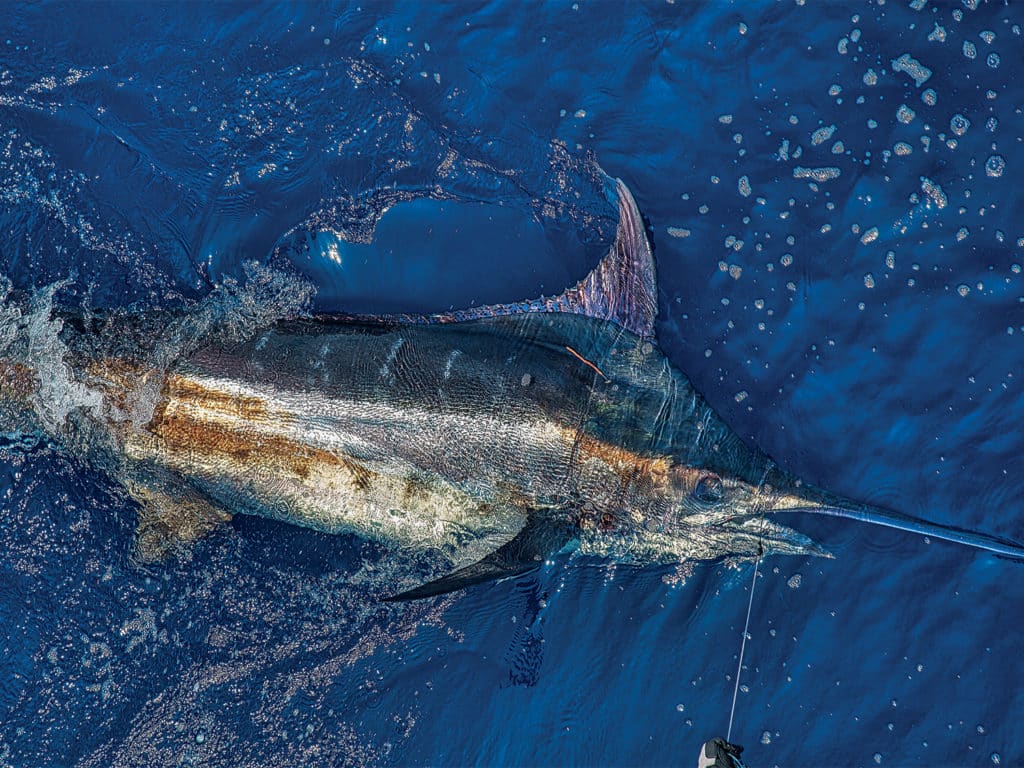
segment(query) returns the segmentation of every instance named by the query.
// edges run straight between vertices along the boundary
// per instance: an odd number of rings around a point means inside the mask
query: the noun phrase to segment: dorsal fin
[[[557,296],[510,304],[488,305],[430,315],[399,314],[378,316],[339,314],[331,317],[341,320],[356,320],[368,322],[391,322],[420,324],[449,323],[534,312],[562,312],[582,315],[611,321],[642,337],[654,336],[654,323],[658,309],[654,259],[639,210],[628,188],[620,179],[614,179],[614,186],[619,218],[615,242],[593,271],[576,285]]]
[[[615,179],[619,216],[616,239],[609,251],[593,271],[573,288],[568,289],[560,296],[550,300],[553,310],[570,312],[613,321],[642,337],[652,336],[658,308],[655,269],[653,256],[640,213],[629,190],[621,179]]]

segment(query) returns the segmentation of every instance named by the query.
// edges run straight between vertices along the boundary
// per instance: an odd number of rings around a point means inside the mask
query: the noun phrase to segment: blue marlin
[[[165,366],[130,363],[108,342],[103,353],[68,362],[74,382],[101,403],[92,442],[104,445],[109,467],[140,506],[137,548],[143,558],[158,558],[172,543],[195,539],[238,512],[260,515],[333,533],[349,533],[434,556],[446,574],[388,598],[418,599],[524,573],[559,552],[574,550],[640,565],[769,553],[828,554],[814,542],[779,521],[781,513],[805,512],[847,517],[964,544],[1013,558],[1024,558],[1024,548],[1012,541],[947,527],[846,499],[802,483],[732,431],[657,347],[654,328],[658,309],[654,259],[641,214],[623,182],[607,180],[608,195],[619,215],[615,241],[593,272],[559,296],[430,316],[330,316],[279,321],[240,340],[214,340]],[[0,375],[0,394],[39,404],[40,376],[31,360]]]

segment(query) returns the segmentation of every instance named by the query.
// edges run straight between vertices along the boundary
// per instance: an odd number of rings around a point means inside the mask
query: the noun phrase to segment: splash
[[[10,444],[18,444],[25,436],[42,435],[57,440],[85,458],[91,450],[115,436],[110,427],[142,429],[152,417],[166,374],[175,361],[216,340],[243,340],[283,318],[305,314],[314,291],[311,285],[289,273],[252,263],[245,265],[243,280],[226,279],[205,297],[173,311],[117,310],[99,314],[85,308],[73,311],[61,307],[57,297],[74,281],[66,279],[36,290],[26,296],[13,291],[8,279],[0,277],[0,430]]]
[[[4,378],[0,386],[0,429],[8,436],[27,436],[33,433],[44,432],[55,436],[61,432],[72,411],[83,409],[97,413],[102,407],[102,398],[75,380],[64,358],[66,349],[60,338],[64,321],[54,317],[54,297],[69,281],[58,282],[36,291],[26,301],[14,294],[9,280],[5,276],[0,283],[0,366]]]

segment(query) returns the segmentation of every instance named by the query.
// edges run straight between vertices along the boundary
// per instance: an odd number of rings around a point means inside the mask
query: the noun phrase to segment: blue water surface
[[[577,2],[275,4],[7,3],[0,19],[0,266],[16,290],[70,279],[57,298],[63,307],[187,307],[255,262],[293,269],[316,285],[315,311],[434,311],[555,294],[591,269],[614,237],[615,213],[604,199],[596,166],[628,183],[650,224],[659,271],[658,344],[732,426],[791,471],[830,490],[949,525],[1020,538],[1024,521],[1024,274],[1021,6],[992,2]],[[484,586],[434,602],[381,606],[373,579],[387,552],[375,545],[245,516],[166,562],[143,565],[131,555],[136,506],[114,482],[55,445],[3,448],[0,555],[0,766],[694,765],[701,741],[726,731],[754,563],[745,561],[640,569],[562,557],[530,578]],[[1018,630],[1024,603],[1024,565],[959,546],[842,520],[786,520],[827,547],[836,559],[771,556],[759,568],[733,729],[750,765],[1018,765],[1024,762],[1024,662]]]

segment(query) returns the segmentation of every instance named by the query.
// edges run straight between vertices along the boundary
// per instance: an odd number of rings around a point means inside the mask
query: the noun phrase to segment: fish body
[[[161,401],[147,429],[126,436],[126,452],[133,460],[158,464],[188,479],[195,488],[226,509],[258,513],[332,532],[349,532],[406,546],[444,549],[453,542],[483,538],[492,542],[514,538],[527,514],[569,515],[576,522],[610,534],[674,515],[681,468],[743,462],[763,473],[768,461],[745,448],[652,344],[608,321],[573,315],[528,314],[469,321],[455,325],[373,325],[306,320],[280,324],[243,343],[207,346],[169,373]]]
[[[950,539],[1016,558],[1024,553],[1018,545],[974,532],[955,531],[808,488],[738,437],[661,353],[653,337],[657,303],[653,257],[639,211],[624,184],[610,186],[620,217],[616,241],[593,273],[560,296],[428,317],[309,318],[278,322],[241,341],[211,341],[164,369],[137,370],[112,357],[94,361],[88,373],[114,414],[105,424],[119,457],[117,475],[140,504],[140,553],[158,556],[170,541],[196,538],[237,512],[258,514],[334,533],[351,533],[417,552],[434,553],[456,570],[398,597],[421,598],[528,570],[553,553],[569,547],[636,564],[779,552],[824,554],[811,540],[772,519],[775,513],[796,510],[846,516]],[[153,393],[145,418],[128,417],[143,391]],[[23,371],[12,369],[10,390],[24,383]]]

